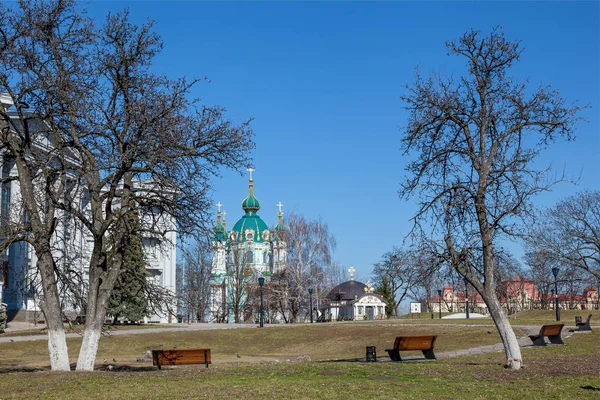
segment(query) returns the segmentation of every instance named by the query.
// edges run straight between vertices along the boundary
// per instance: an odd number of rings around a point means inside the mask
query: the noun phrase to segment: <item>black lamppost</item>
[[[263,287],[265,280],[265,278],[261,276],[258,280],[260,287],[260,328],[263,328],[264,324],[263,302]]]
[[[312,298],[313,288],[308,288],[308,290],[310,297],[310,319],[311,325],[313,322],[313,307]]]
[[[597,310],[600,309],[600,280],[598,280],[597,291],[596,293],[597,297],[596,296],[597,300],[596,308]]]
[[[469,306],[468,287],[468,283],[466,279],[464,280],[465,284],[465,302],[466,318],[469,319],[470,317],[469,310]]]
[[[559,272],[559,268],[557,267],[553,267],[552,269],[552,273],[554,276],[554,282],[555,290],[554,288],[555,303],[556,317],[556,321],[560,321],[560,313],[558,296],[557,281],[557,277]]]
[[[442,318],[441,303],[442,290],[438,289],[438,301],[439,319],[441,319]]]

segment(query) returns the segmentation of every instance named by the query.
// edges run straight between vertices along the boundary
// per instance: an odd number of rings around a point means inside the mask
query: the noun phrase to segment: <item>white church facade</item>
[[[287,244],[284,239],[284,228],[282,218],[281,203],[278,204],[278,222],[272,232],[258,214],[260,203],[254,194],[254,185],[252,175],[254,170],[250,168],[248,195],[242,202],[242,207],[244,214],[234,225],[231,230],[227,230],[225,218],[220,209],[222,205],[218,204],[218,210],[213,247],[208,322],[231,323],[242,322],[254,316],[247,316],[247,310],[242,309],[246,302],[249,290],[258,287],[259,282],[268,282],[273,274],[285,270],[287,253]]]

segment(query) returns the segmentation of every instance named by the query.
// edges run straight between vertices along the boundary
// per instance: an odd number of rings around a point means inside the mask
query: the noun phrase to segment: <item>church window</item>
[[[363,306],[358,306],[358,315],[363,315]]]
[[[268,255],[267,251],[264,251],[263,254],[263,263],[266,264],[268,263]]]
[[[383,308],[382,306],[378,306],[377,309],[378,314],[383,314]]]
[[[254,261],[254,255],[252,251],[250,250],[246,252],[245,258],[245,262],[248,263],[253,263]]]

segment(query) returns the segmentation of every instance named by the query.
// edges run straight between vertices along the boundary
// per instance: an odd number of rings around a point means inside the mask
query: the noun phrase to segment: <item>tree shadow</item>
[[[600,387],[596,387],[589,385],[585,385],[587,386],[581,386],[582,389],[586,390],[595,391],[599,391],[600,393]]]
[[[50,367],[2,367],[4,368],[0,368],[0,375],[4,374],[13,373],[28,373],[46,371],[50,371]]]

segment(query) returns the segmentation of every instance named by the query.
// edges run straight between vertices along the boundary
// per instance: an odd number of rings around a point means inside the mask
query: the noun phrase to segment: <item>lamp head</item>
[[[311,287],[312,288],[308,288],[308,293],[311,294],[313,293],[313,288]]]
[[[556,279],[557,277],[559,272],[559,268],[557,267],[553,267],[552,270],[552,274],[553,274]]]
[[[260,286],[262,287],[264,285],[265,279],[264,277],[259,277],[258,280]]]
[[[439,296],[443,295],[442,294],[442,290],[440,289],[437,290]]]

